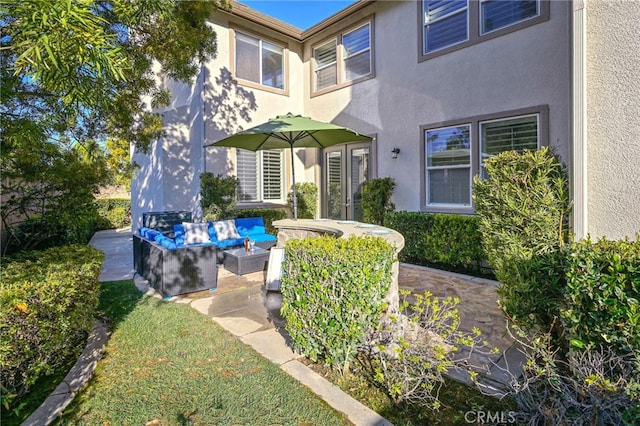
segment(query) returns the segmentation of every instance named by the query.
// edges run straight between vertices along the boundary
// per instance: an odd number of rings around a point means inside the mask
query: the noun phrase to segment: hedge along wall
[[[40,377],[50,374],[57,368],[80,354],[84,346],[84,342],[92,328],[98,303],[99,293],[98,279],[104,256],[102,252],[84,244],[52,248],[42,251],[32,251],[4,259],[0,275],[0,375],[3,387],[2,402],[6,408],[17,397],[23,396]]]
[[[114,229],[126,227],[131,225],[131,199],[111,198],[105,199],[96,199],[94,203],[97,210],[97,218],[95,230]]]
[[[324,236],[297,240],[288,240],[285,247],[284,272],[282,278],[282,314],[286,321],[286,329],[292,339],[294,351],[308,356],[312,360],[323,359],[327,365],[346,370],[365,339],[367,330],[377,325],[386,308],[386,300],[393,278],[392,266],[396,260],[395,248],[382,238],[352,236],[346,239]]]
[[[405,246],[398,256],[401,262],[434,267],[441,269],[481,276],[490,275],[490,270],[484,267],[486,257],[482,247],[481,235],[478,230],[479,218],[474,216],[451,214],[435,214],[403,211],[387,213],[384,220],[384,226],[394,229],[403,235],[405,239]]]
[[[561,312],[565,328],[574,347],[595,346],[602,345],[612,347],[617,353],[640,353],[640,233],[634,241],[625,240],[613,241],[603,239],[593,242],[588,238],[573,244],[568,261],[566,277],[567,281],[564,296],[565,307]]]

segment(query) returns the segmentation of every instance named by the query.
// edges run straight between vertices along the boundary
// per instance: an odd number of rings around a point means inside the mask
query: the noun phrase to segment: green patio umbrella
[[[227,147],[234,147],[254,151],[289,148],[291,152],[291,159],[293,190],[293,198],[294,219],[297,219],[297,198],[295,186],[295,180],[293,147],[324,148],[343,143],[361,141],[372,141],[371,137],[360,134],[348,128],[314,120],[310,118],[289,113],[274,118],[264,123],[240,132],[206,146]]]

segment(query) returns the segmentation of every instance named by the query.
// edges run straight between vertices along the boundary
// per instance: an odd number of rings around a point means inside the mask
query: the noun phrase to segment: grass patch
[[[133,283],[126,284],[104,283],[105,314],[111,318],[113,331],[103,357],[90,383],[76,398],[63,417],[61,424],[152,424],[170,425],[253,424],[340,425],[349,424],[348,420],[273,363],[265,359],[212,321],[186,305],[171,303],[148,297],[136,298]]]
[[[445,377],[445,382],[440,392],[440,400],[442,407],[438,411],[426,410],[417,406],[405,405],[396,407],[387,394],[367,380],[366,373],[359,368],[358,363],[354,363],[352,372],[343,376],[338,371],[307,360],[305,363],[316,372],[365,405],[378,413],[397,426],[440,425],[462,425],[468,423],[465,418],[465,413],[472,411],[481,411],[495,413],[517,411],[517,405],[511,400],[507,398],[500,400],[484,394],[473,388]]]

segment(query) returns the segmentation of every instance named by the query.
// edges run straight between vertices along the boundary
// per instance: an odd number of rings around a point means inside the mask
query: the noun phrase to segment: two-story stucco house
[[[398,210],[473,214],[472,177],[483,173],[483,160],[503,150],[552,146],[569,167],[574,204],[573,227],[578,237],[590,234],[618,239],[640,231],[640,2],[617,0],[550,1],[546,0],[378,1],[362,0],[304,31],[234,2],[232,12],[219,12],[209,21],[218,34],[218,56],[203,65],[196,83],[189,85],[166,82],[174,94],[172,104],[163,111],[166,135],[155,142],[149,154],[133,153],[133,158],[141,167],[131,187],[134,227],[139,226],[143,211],[199,210],[199,174],[205,172],[236,175],[241,183],[239,205],[284,205],[291,180],[289,151],[254,152],[204,146],[287,112],[342,125],[376,138],[370,143],[348,144],[323,150],[297,149],[294,157],[296,180],[316,183],[320,190],[319,216],[359,220],[359,194],[362,182],[375,177],[392,177],[396,183],[393,200]]]

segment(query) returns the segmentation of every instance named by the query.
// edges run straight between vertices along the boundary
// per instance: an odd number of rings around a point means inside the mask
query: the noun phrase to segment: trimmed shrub
[[[363,183],[362,194],[363,221],[380,225],[384,224],[384,217],[387,212],[391,212],[395,209],[395,205],[391,202],[391,198],[395,185],[395,181],[389,177],[381,178],[371,179]]]
[[[298,218],[303,219],[312,219],[316,217],[318,202],[318,187],[313,183],[308,182],[304,183],[295,183],[298,214]],[[291,191],[288,195],[288,202],[290,210],[293,212],[293,195]]]
[[[482,238],[478,229],[479,218],[475,216],[469,216],[449,214],[434,214],[432,226],[425,236],[425,259],[430,263],[446,269],[462,272],[467,272],[476,274],[481,272],[481,264],[485,257],[482,247]]]
[[[426,235],[433,226],[433,215],[419,212],[409,212],[404,211],[400,212],[389,212],[385,215],[384,222],[384,226],[395,230],[402,234],[406,244],[399,254],[399,261],[420,265],[427,265],[428,263],[425,257],[426,249]]]
[[[514,321],[524,326],[547,330],[558,316],[564,285],[564,269],[570,238],[568,224],[570,209],[567,171],[557,155],[545,148],[538,151],[526,151],[520,154],[514,151],[504,152],[487,160],[485,164],[489,179],[474,178],[474,198],[477,212],[481,219],[479,225],[485,252],[497,278],[501,283],[498,289],[501,305]]]
[[[561,311],[565,329],[571,338],[572,345],[577,348],[604,346],[612,348],[619,353],[640,353],[640,234],[634,242],[628,240],[612,241],[601,239],[594,243],[589,238],[573,244],[567,268],[567,284],[565,292],[565,308]]]
[[[398,256],[402,262],[435,267],[440,269],[480,276],[486,276],[491,273],[481,266],[485,258],[479,226],[479,217],[453,214],[434,214],[418,212],[392,212],[386,214],[384,221],[385,226],[396,230],[402,234],[405,239],[405,246]]]
[[[96,199],[94,203],[97,209],[98,216],[94,230],[114,229],[126,227],[131,225],[131,199],[111,198],[106,199]]]
[[[17,253],[32,250],[41,250],[53,247],[64,246],[72,244],[86,244],[92,237],[98,217],[93,199],[78,199],[73,206],[60,206],[56,209],[47,210],[44,215],[36,215],[25,221],[7,228],[9,236],[6,248],[6,254]]]
[[[234,217],[240,218],[253,217],[262,217],[264,221],[267,232],[271,234],[277,235],[278,231],[272,224],[275,221],[287,218],[287,212],[283,209],[265,208],[263,209],[239,209],[234,211]]]
[[[102,252],[85,245],[52,248],[44,251],[33,251],[4,259],[0,277],[0,372],[2,380],[2,404],[9,408],[13,401],[26,393],[40,377],[51,374],[54,370],[82,352],[84,341],[91,330],[96,312],[99,294],[98,278],[104,256]]]
[[[235,176],[231,176],[215,175],[209,172],[200,174],[200,203],[203,210],[204,219],[208,221],[212,221],[229,218],[235,208],[237,192],[240,188],[239,181]]]
[[[394,248],[382,238],[352,236],[346,240],[328,236],[287,241],[281,291],[283,298],[281,312],[286,321],[285,327],[292,340],[294,350],[307,356],[314,361],[322,358],[327,365],[346,371],[359,349],[366,342],[366,332],[377,325],[385,309],[385,299],[392,281],[392,265],[395,259]]]

